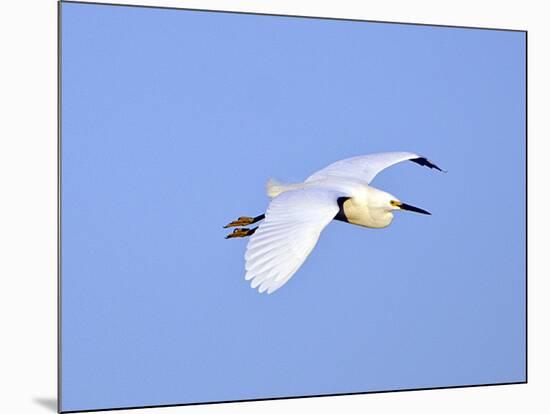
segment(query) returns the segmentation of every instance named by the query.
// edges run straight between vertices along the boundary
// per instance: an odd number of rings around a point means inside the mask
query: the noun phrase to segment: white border
[[[0,123],[0,173],[3,195],[0,210],[0,273],[2,280],[0,311],[3,334],[0,371],[4,389],[1,408],[6,412],[53,412],[48,406],[56,394],[56,92],[57,5],[54,0],[13,0],[0,5],[0,37],[2,43],[1,86],[2,117]],[[549,205],[544,158],[550,137],[547,102],[550,67],[548,54],[550,34],[543,1],[450,1],[406,0],[379,2],[342,0],[334,1],[287,0],[271,1],[206,0],[172,1],[136,0],[127,3],[148,5],[346,18],[518,29],[529,31],[529,348],[529,384],[521,385],[291,400],[124,411],[129,413],[178,412],[221,413],[241,413],[297,411],[362,413],[366,411],[380,413],[407,412],[430,413],[497,412],[502,413],[543,412],[549,387],[549,276],[548,261],[544,260],[549,215],[544,214]]]

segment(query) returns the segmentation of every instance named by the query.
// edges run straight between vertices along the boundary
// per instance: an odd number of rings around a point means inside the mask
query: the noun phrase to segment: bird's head
[[[391,211],[396,210],[402,210],[414,212],[422,214],[431,215],[431,213],[425,210],[411,205],[403,202],[394,197],[389,200],[389,207]]]
[[[373,207],[377,207],[383,210],[388,213],[392,213],[394,211],[402,210],[414,212],[418,213],[423,214],[431,215],[432,214],[425,210],[400,201],[398,198],[391,194],[380,190],[376,190],[375,194],[371,194],[370,202]]]

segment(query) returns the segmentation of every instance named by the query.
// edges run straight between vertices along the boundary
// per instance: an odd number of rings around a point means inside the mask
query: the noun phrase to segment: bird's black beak
[[[431,215],[431,213],[423,209],[404,203],[400,203],[399,206],[402,210],[404,210],[418,213],[422,214]]]

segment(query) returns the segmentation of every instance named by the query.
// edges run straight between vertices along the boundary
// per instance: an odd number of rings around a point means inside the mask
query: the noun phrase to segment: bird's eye
[[[390,203],[393,206],[399,206],[401,203],[395,200],[391,200]]]

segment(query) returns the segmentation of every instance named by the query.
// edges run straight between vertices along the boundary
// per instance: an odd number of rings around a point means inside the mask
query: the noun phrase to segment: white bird
[[[371,228],[385,228],[393,221],[393,211],[406,210],[429,215],[429,212],[402,202],[396,197],[384,191],[375,188],[369,185],[377,174],[386,168],[403,161],[410,160],[420,165],[443,171],[428,159],[414,153],[404,152],[389,152],[354,157],[338,161],[314,173],[301,183],[283,184],[271,179],[267,184],[267,194],[272,199],[265,214],[254,217],[241,217],[223,227],[239,227],[255,223],[265,219],[259,226],[251,229],[245,228],[237,228],[225,238],[245,237],[251,236],[246,249],[245,258],[246,280],[251,280],[251,288],[258,288],[259,292],[271,294],[282,286],[295,274],[314,248],[323,229],[333,220],[337,220],[360,226]]]

